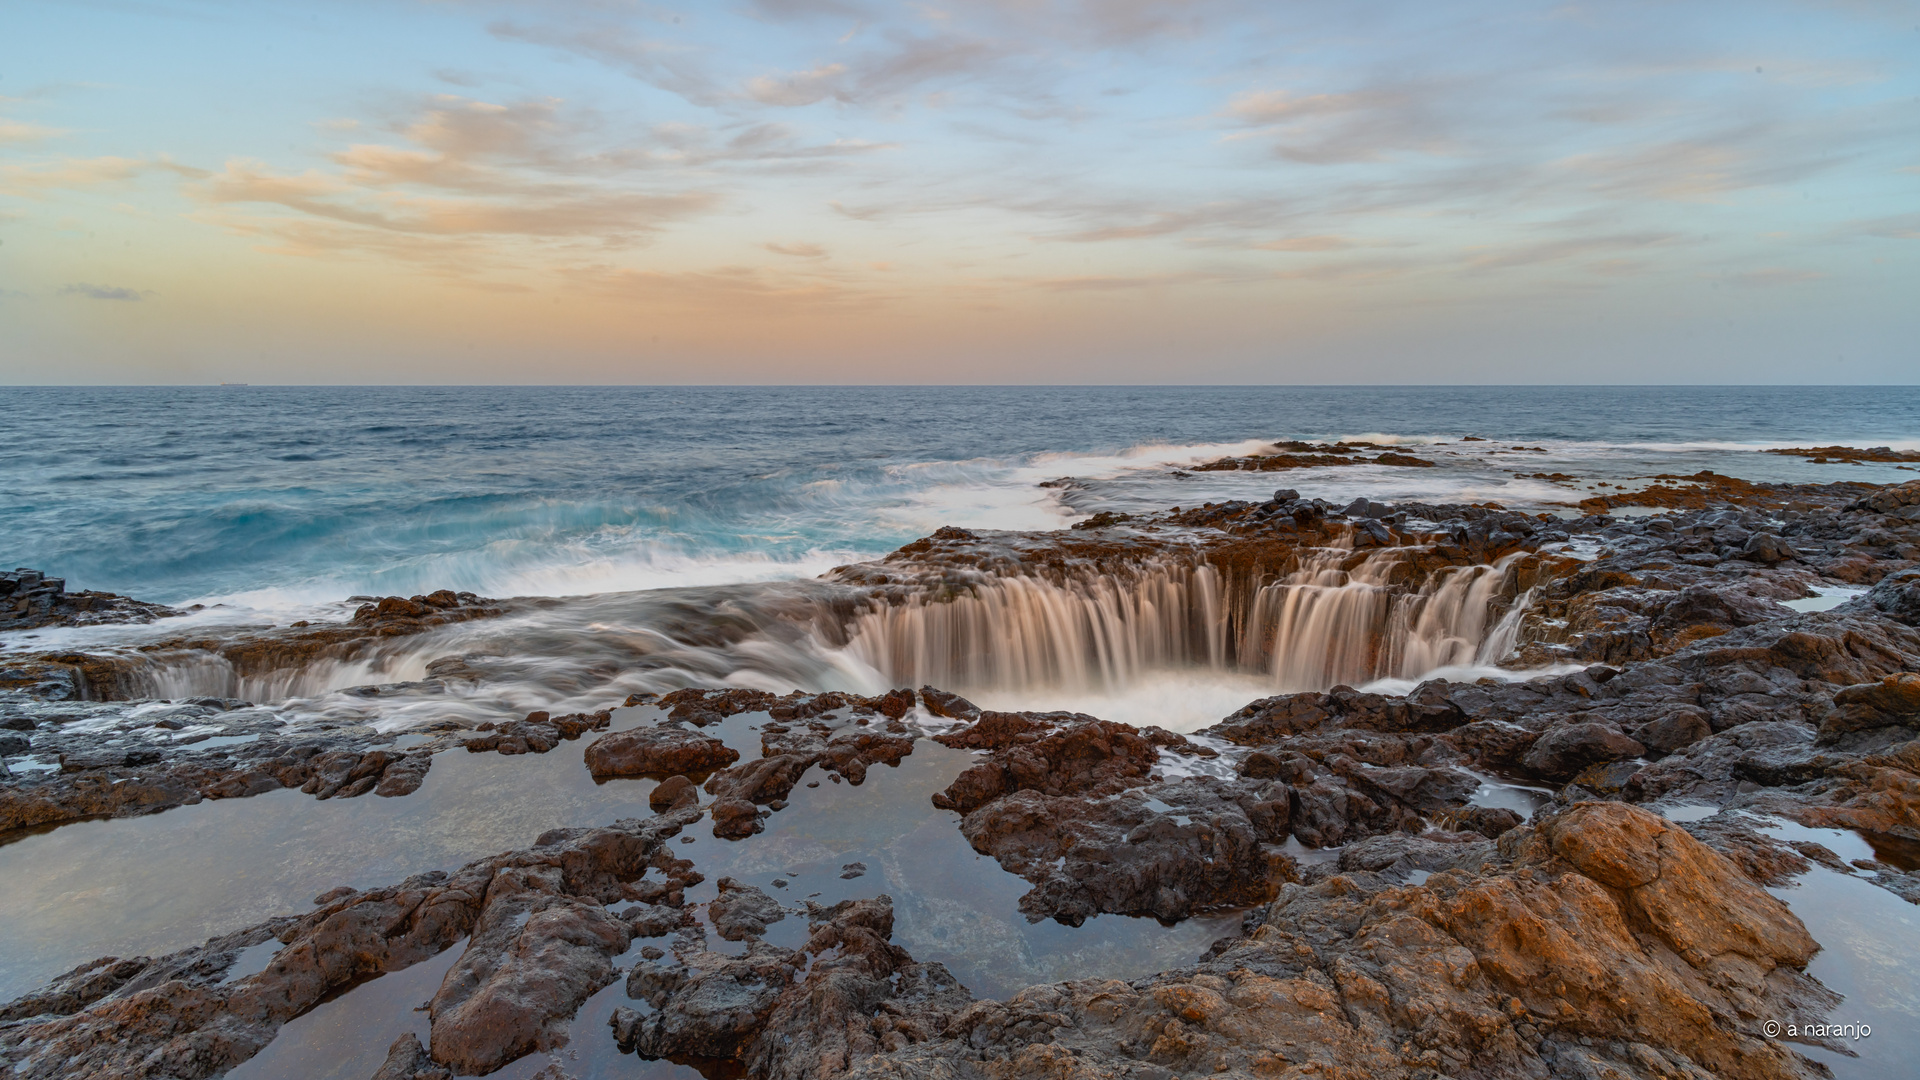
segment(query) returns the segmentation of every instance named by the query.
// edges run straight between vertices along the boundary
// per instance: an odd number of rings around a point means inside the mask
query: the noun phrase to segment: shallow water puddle
[[[1920,986],[1910,977],[1914,958],[1920,956],[1920,908],[1873,884],[1866,877],[1845,874],[1817,865],[1789,886],[1767,890],[1788,905],[1822,947],[1808,965],[1808,972],[1845,999],[1829,1017],[1777,1018],[1778,1023],[1865,1024],[1871,1029],[1865,1038],[1839,1040],[1859,1056],[1853,1059],[1820,1048],[1797,1045],[1793,1048],[1830,1067],[1840,1080],[1879,1080],[1913,1075],[1913,1062],[1920,1058]],[[1865,837],[1847,830],[1816,829],[1777,819],[1769,819],[1755,826],[1782,839],[1816,841],[1848,860],[1874,858],[1874,848]]]
[[[34,989],[59,973],[100,956],[160,955],[276,915],[309,911],[312,897],[343,884],[363,888],[387,885],[427,870],[455,868],[471,860],[527,845],[544,830],[651,814],[645,799],[653,781],[629,781],[597,787],[582,763],[584,740],[563,743],[548,754],[511,757],[453,751],[437,755],[422,787],[409,797],[326,800],[287,789],[245,799],[213,800],[144,817],[74,823],[0,847],[0,962],[0,1001]],[[628,726],[654,711],[634,709],[614,724]]]
[[[527,845],[549,827],[595,825],[646,814],[653,780],[593,781],[581,760],[586,738],[545,755],[441,754],[414,796],[320,802],[296,792],[205,803],[149,817],[77,824],[0,848],[0,902],[14,917],[0,924],[0,997],[17,996],[78,963],[105,955],[159,954],[280,914],[310,910],[311,897],[341,884],[370,887]],[[1077,928],[1027,921],[1016,906],[1029,885],[973,851],[959,831],[957,813],[933,809],[929,798],[979,759],[924,739],[895,767],[874,766],[858,788],[816,769],[806,774],[761,833],[738,842],[716,839],[704,818],[670,843],[673,856],[692,860],[706,880],[686,891],[689,905],[711,901],[723,876],[759,887],[788,907],[788,918],[770,926],[766,941],[795,948],[807,937],[805,906],[887,893],[895,903],[895,942],[923,961],[939,961],[979,997],[1003,998],[1030,984],[1088,977],[1134,978],[1192,963],[1216,939],[1238,931],[1239,912],[1187,920],[1169,929],[1152,920],[1102,915]],[[322,1078],[370,1075],[395,1037],[410,1029],[426,1037],[425,1015],[409,1011],[431,996],[460,946],[422,964],[367,983],[297,1020],[237,1077]],[[573,1040],[557,1053],[532,1055],[498,1075],[528,1078],[548,1063],[573,1076],[693,1076],[676,1066],[619,1059],[605,1022],[614,1007],[625,1004],[624,978],[592,999],[572,1022]],[[764,713],[739,715],[706,730],[753,759],[758,755]],[[656,709],[618,710],[615,728],[659,717]],[[740,950],[709,933],[708,948]],[[668,939],[636,939],[627,967],[641,947]]]
[[[433,997],[445,975],[465,950],[465,938],[442,952],[411,967],[363,983],[338,998],[287,1023],[262,1051],[226,1073],[228,1080],[286,1080],[295,1076],[312,1080],[364,1080],[380,1068],[393,1041],[411,1031],[425,1045],[429,1035],[428,1013],[415,1010]]]
[[[1797,612],[1816,612],[1830,610],[1860,596],[1865,595],[1868,590],[1854,587],[1840,587],[1810,586],[1815,596],[1776,602]]]

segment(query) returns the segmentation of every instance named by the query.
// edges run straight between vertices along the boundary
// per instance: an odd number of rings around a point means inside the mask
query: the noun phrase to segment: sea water
[[[6,388],[0,439],[0,558],[66,577],[70,588],[101,588],[168,603],[197,602],[284,613],[354,594],[407,594],[449,587],[493,596],[562,595],[812,577],[834,565],[878,555],[940,527],[1055,529],[1100,509],[1147,509],[1296,488],[1308,496],[1519,502],[1566,499],[1566,489],[1517,474],[1560,472],[1607,480],[1712,469],[1749,479],[1915,479],[1891,466],[1818,465],[1751,451],[1764,447],[1842,444],[1920,449],[1920,388],[1266,387],[539,387],[329,388],[326,387]],[[1446,469],[1348,468],[1177,476],[1178,468],[1288,438],[1449,443],[1468,433],[1491,440]],[[1085,481],[1072,489],[1037,486],[1061,476]]]

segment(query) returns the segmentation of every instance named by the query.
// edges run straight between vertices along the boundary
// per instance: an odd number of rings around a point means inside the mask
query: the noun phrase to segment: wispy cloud
[[[238,158],[189,182],[186,191],[215,215],[208,219],[243,234],[278,238],[280,250],[308,254],[348,251],[407,257],[446,266],[481,255],[481,262],[498,262],[509,253],[475,245],[478,240],[561,241],[603,247],[642,244],[664,227],[715,209],[723,198],[713,190],[646,181],[651,163],[644,154],[589,152],[577,144],[590,127],[567,118],[559,101],[548,99],[499,104],[442,95],[398,129],[400,143],[360,143],[332,155],[333,170],[279,171],[262,162]],[[286,213],[232,218],[225,209],[270,207]]]
[[[62,129],[52,128],[0,117],[0,145],[30,143],[52,138],[67,133]]]
[[[104,156],[90,159],[64,159],[36,164],[0,166],[0,192],[29,196],[39,196],[55,190],[82,188],[129,181],[152,166],[153,162],[114,156]]]
[[[767,242],[762,246],[771,253],[794,257],[815,259],[824,257],[828,254],[825,248],[815,243],[799,242],[786,243],[780,242]]]
[[[150,293],[125,287],[76,283],[67,285],[59,290],[60,295],[79,297],[96,300],[129,302],[140,301]]]
[[[1716,280],[1739,288],[1764,288],[1798,284],[1820,280],[1827,275],[1814,271],[1782,267],[1766,267],[1753,270],[1719,275]]]

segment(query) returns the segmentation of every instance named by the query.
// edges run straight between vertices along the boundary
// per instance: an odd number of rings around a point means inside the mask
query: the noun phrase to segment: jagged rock
[[[197,1080],[223,1072],[256,1053],[281,1025],[363,980],[411,966],[470,936],[469,950],[434,1000],[434,1060],[483,1070],[496,1067],[518,1048],[540,1044],[585,996],[582,988],[611,979],[609,957],[625,947],[627,926],[602,910],[654,866],[672,867],[661,845],[697,816],[683,812],[593,829],[555,830],[534,847],[478,860],[451,874],[435,871],[380,889],[332,891],[310,914],[268,922],[166,957],[88,964],[47,990],[4,1007],[7,1015],[46,1017],[0,1027],[0,1060],[18,1080],[97,1075]],[[239,949],[276,938],[284,943],[262,971],[230,982],[223,981]]]
[[[649,805],[656,812],[664,812],[698,804],[698,786],[686,775],[675,775],[664,780],[649,793]]]
[[[1566,779],[1590,765],[1640,756],[1646,752],[1646,746],[1620,732],[1617,727],[1604,723],[1591,722],[1570,724],[1553,729],[1535,741],[1521,761],[1529,773],[1552,779]]]
[[[0,571],[0,631],[38,629],[53,626],[76,626],[109,623],[147,623],[156,619],[178,616],[185,613],[159,604],[148,603],[111,593],[92,591],[68,593],[65,579],[48,577],[38,570],[20,568],[12,571]]]
[[[723,877],[716,883],[720,894],[708,904],[708,916],[718,934],[729,942],[761,937],[769,925],[785,919],[785,911],[778,902],[756,887],[741,883],[730,877]]]
[[[937,717],[970,721],[978,720],[981,710],[971,702],[961,696],[936,689],[930,686],[922,686],[919,691],[920,699],[928,712]]]
[[[705,1059],[760,1077],[788,1079],[837,1075],[857,1060],[932,1037],[972,998],[939,964],[920,964],[888,940],[892,929],[892,899],[846,900],[829,908],[810,906],[810,938],[801,950],[787,950],[752,940],[744,956],[726,956],[690,945],[676,951],[670,963],[663,957],[637,964],[627,982],[628,996],[648,1003],[649,1013],[617,1008],[610,1021],[618,1046],[646,1058]]]
[[[1312,885],[1289,885],[1249,936],[1220,945],[1198,966],[1128,982],[1094,979],[1029,988],[1006,1002],[978,1002],[948,1021],[939,1036],[854,1063],[855,1078],[1062,1076],[1312,1075],[1537,1077],[1550,1075],[1786,1078],[1806,1075],[1790,1049],[1746,1033],[1761,1019],[1796,1009],[1823,1011],[1836,1000],[1800,971],[1813,943],[1785,908],[1684,832],[1637,808],[1586,804],[1493,845],[1481,840],[1439,846],[1413,837],[1370,840],[1343,853],[1339,873]],[[1415,868],[1431,873],[1422,886],[1404,883]]]
[[[1892,726],[1920,727],[1920,676],[1909,672],[1886,676],[1877,683],[1865,683],[1843,688],[1833,695],[1834,710],[1821,722],[1820,733],[1823,740],[1831,740],[1843,734]]]
[[[657,725],[638,727],[601,736],[586,747],[585,760],[588,768],[597,781],[618,777],[671,777],[677,775],[706,775],[739,760],[739,753],[720,740],[705,736],[679,723],[669,721]]]
[[[1026,714],[987,712],[971,727],[934,738],[949,747],[992,750],[988,760],[967,770],[933,801],[936,807],[967,813],[1003,795],[1029,789],[1053,796],[1071,794],[1104,795],[1142,784],[1158,759],[1158,750],[1132,728],[1079,714]]]
[[[743,956],[732,956],[703,949],[673,956],[671,964],[662,959],[637,963],[627,978],[627,997],[647,1002],[652,1010],[644,1015],[625,1007],[616,1009],[609,1021],[621,1051],[638,1053],[642,1058],[732,1058],[763,1026],[800,966],[794,951],[752,940]]]
[[[1099,912],[1152,916],[1169,922],[1204,911],[1262,903],[1294,875],[1289,859],[1265,845],[1285,840],[1288,826],[1288,793],[1284,783],[1245,793],[1228,790],[1211,778],[1191,778],[1115,798],[1094,799],[1045,795],[1034,789],[1021,790],[976,809],[962,820],[962,831],[976,851],[993,856],[1004,869],[1036,885],[1019,903],[1031,921],[1048,917],[1074,927]]]
[[[762,758],[723,770],[708,779],[704,789],[715,798],[709,811],[714,821],[714,836],[737,840],[762,830],[760,806],[784,801],[806,771],[817,766],[856,785],[864,782],[870,764],[896,764],[912,752],[913,738],[909,735],[876,732],[856,725],[835,726],[824,719],[806,719],[798,715],[808,711],[808,701],[789,706],[795,725],[771,724],[762,730]]]
[[[387,1057],[382,1065],[373,1075],[371,1080],[450,1080],[452,1074],[450,1070],[435,1063],[426,1049],[421,1045],[417,1036],[410,1032],[395,1040],[390,1046]]]
[[[547,1049],[564,1038],[566,1023],[581,1003],[616,977],[611,958],[627,950],[632,929],[593,899],[569,895],[561,866],[502,868],[493,875],[466,951],[446,976],[431,1005],[433,1057],[465,1074],[485,1074],[536,1049]]]
[[[1868,593],[1868,601],[1876,609],[1909,626],[1920,627],[1920,570],[1902,570],[1886,575]]]

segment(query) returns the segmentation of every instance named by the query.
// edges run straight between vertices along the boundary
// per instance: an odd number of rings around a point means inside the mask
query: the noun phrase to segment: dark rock
[[[1909,626],[1920,627],[1920,569],[1898,571],[1885,576],[1870,590],[1867,599],[1874,608]]]
[[[1023,714],[988,712],[970,728],[936,737],[936,741],[958,748],[992,750],[988,760],[967,770],[932,801],[937,807],[968,812],[1006,794],[1030,789],[1054,796],[1070,794],[1104,795],[1142,784],[1158,759],[1158,750],[1132,728],[1077,714]]]
[[[677,775],[705,775],[738,761],[740,754],[720,740],[705,736],[676,723],[667,722],[658,725],[639,727],[603,735],[587,746],[584,758],[588,768],[597,781],[618,777],[671,777]]]
[[[1920,674],[1901,673],[1887,676],[1878,682],[1845,687],[1833,695],[1834,710],[1822,720],[1820,731],[1823,740],[1831,740],[1848,733],[1893,726],[1920,727]]]
[[[921,701],[930,714],[938,717],[971,721],[979,718],[981,710],[971,702],[961,696],[936,689],[930,686],[921,686],[919,693]]]
[[[1569,724],[1553,729],[1534,742],[1522,760],[1523,765],[1532,774],[1550,779],[1567,779],[1590,765],[1640,756],[1646,752],[1645,746],[1620,732],[1617,727],[1604,723],[1588,722]]]
[[[552,1037],[585,995],[612,978],[608,957],[625,948],[628,928],[603,908],[656,863],[661,843],[694,818],[683,815],[624,822],[608,828],[569,830],[547,844],[478,860],[455,872],[419,874],[393,887],[331,893],[317,909],[297,918],[280,918],[170,956],[138,961],[103,961],[78,970],[30,1003],[16,1002],[5,1009],[55,1015],[27,1027],[0,1027],[0,1057],[20,1080],[75,1076],[165,1076],[193,1080],[222,1073],[259,1051],[281,1025],[369,978],[404,969],[468,937],[468,950],[435,997],[433,1051],[437,1062],[480,1073]],[[263,971],[224,982],[237,950],[276,938],[283,943]]]
[[[663,780],[649,794],[649,805],[657,814],[699,804],[698,786],[686,775],[675,775]]]
[[[1030,921],[1049,918],[1075,927],[1099,912],[1149,916],[1169,921],[1220,908],[1243,907],[1269,899],[1279,884],[1294,876],[1289,860],[1266,845],[1285,840],[1289,824],[1288,791],[1283,783],[1248,792],[1234,792],[1206,778],[1189,778],[1115,798],[1053,797],[1028,788],[990,802],[963,817],[962,831],[976,851],[995,857],[1003,869],[1027,879],[1036,887],[1019,900]]]
[[[1688,709],[1675,712],[1636,728],[1631,737],[1645,746],[1647,750],[1664,754],[1679,751],[1711,735],[1712,728],[1703,714],[1696,710]]]
[[[785,911],[778,902],[756,887],[740,883],[729,877],[722,877],[717,883],[719,894],[708,906],[708,915],[717,933],[726,940],[737,941],[763,936],[769,925],[785,919]]]
[[[795,952],[752,940],[743,956],[734,956],[702,950],[676,955],[670,963],[664,957],[636,964],[627,977],[627,997],[646,1002],[651,1008],[645,1015],[622,1006],[609,1019],[619,1049],[650,1059],[668,1058],[731,1059],[764,1025],[800,965]]]
[[[373,1075],[371,1080],[450,1080],[452,1074],[450,1070],[435,1063],[416,1035],[410,1032],[395,1040],[390,1046],[387,1057],[381,1067]]]
[[[1800,554],[1789,544],[1776,535],[1769,533],[1754,533],[1741,548],[1741,557],[1757,562],[1770,565],[1798,559]]]

